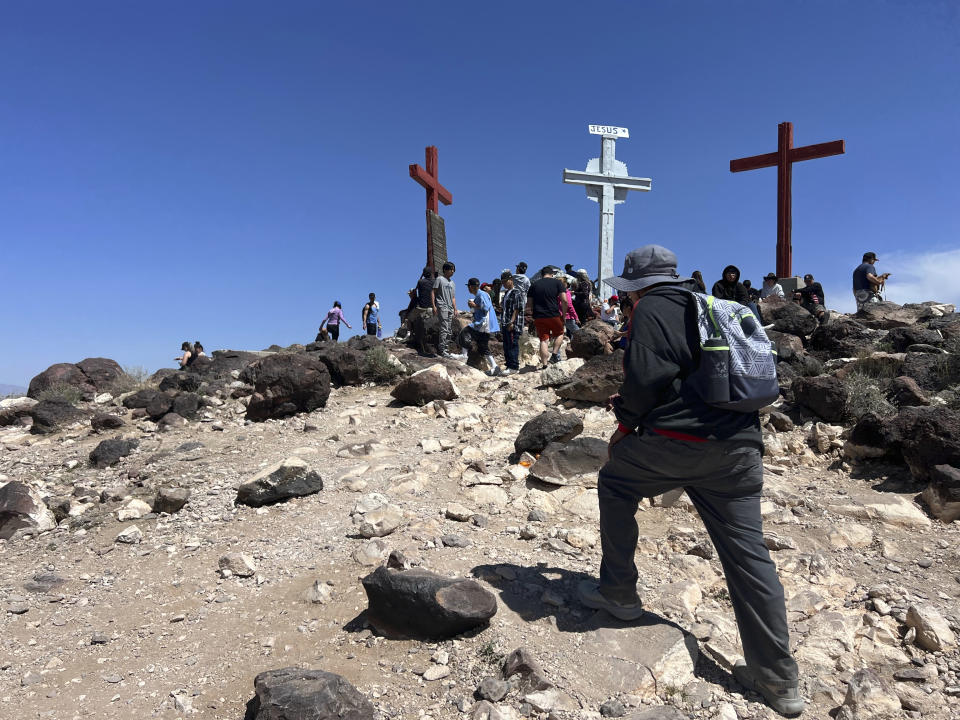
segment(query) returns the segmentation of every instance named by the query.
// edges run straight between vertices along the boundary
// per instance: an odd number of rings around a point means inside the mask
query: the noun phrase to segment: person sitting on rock
[[[470,278],[467,284],[468,292],[474,296],[468,300],[468,306],[473,310],[473,321],[470,326],[477,351],[486,361],[489,369],[487,375],[500,376],[503,372],[490,352],[489,343],[491,334],[499,331],[499,327],[491,299],[486,291],[481,288],[479,278]]]
[[[600,316],[602,321],[616,328],[619,322],[619,296],[613,295],[603,304]]]
[[[182,355],[174,358],[174,360],[178,361],[180,369],[183,369],[190,366],[195,361],[196,357],[194,349],[189,342],[185,341],[181,344]]]
[[[866,252],[862,257],[862,262],[853,272],[853,292],[857,305],[858,312],[865,305],[872,302],[877,302],[881,300],[880,291],[890,273],[878,275],[874,264],[880,260],[874,252]]]
[[[692,272],[691,277],[696,283],[698,287],[697,291],[706,294],[706,288],[704,280],[701,271],[696,270]]]
[[[202,357],[207,357],[204,351],[204,349],[200,341],[195,341],[194,345],[195,357],[199,358]]]
[[[330,336],[334,342],[338,342],[340,326],[341,323],[352,329],[352,326],[346,321],[342,311],[342,307],[340,301],[334,301],[333,306],[328,312],[326,317],[320,326],[321,332],[326,324]]]
[[[826,306],[823,288],[820,283],[814,281],[814,275],[807,273],[804,277],[804,287],[800,288],[796,291],[796,295],[800,295],[800,304],[820,321],[822,325],[828,317],[826,311]]]
[[[782,287],[778,282],[778,277],[772,272],[763,277],[763,286],[760,292],[760,299],[764,300],[770,297],[785,298],[785,295]]]
[[[611,402],[618,424],[608,443],[608,460],[599,471],[597,485],[602,553],[598,580],[583,580],[578,587],[578,597],[583,606],[604,611],[623,621],[639,620],[645,612],[637,589],[638,572],[635,561],[638,535],[636,515],[640,501],[682,487],[698,512],[715,547],[724,572],[745,658],[734,665],[732,674],[741,685],[761,694],[781,715],[801,714],[805,704],[798,691],[798,666],[791,653],[783,587],[764,539],[761,509],[763,481],[763,440],[758,412],[740,412],[708,404],[685,380],[699,366],[701,353],[697,314],[692,312],[696,283],[678,275],[676,254],[660,245],[649,245],[627,253],[622,274],[602,281],[632,298],[631,340],[624,358],[624,380]]]

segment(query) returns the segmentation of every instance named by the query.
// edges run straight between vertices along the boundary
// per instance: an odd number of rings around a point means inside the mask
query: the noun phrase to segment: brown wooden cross
[[[845,152],[845,140],[839,140],[796,148],[793,147],[793,127],[791,122],[783,122],[778,125],[778,152],[737,159],[730,161],[730,172],[738,172],[776,166],[778,168],[776,273],[779,278],[792,277],[792,247],[791,240],[792,218],[791,184],[792,180],[792,163],[842,154]]]
[[[428,146],[425,150],[425,157],[426,171],[418,164],[409,165],[409,176],[426,189],[427,213],[427,265],[436,268],[434,260],[434,246],[430,213],[438,215],[440,201],[445,205],[452,205],[452,194],[438,182],[438,150],[436,146]]]

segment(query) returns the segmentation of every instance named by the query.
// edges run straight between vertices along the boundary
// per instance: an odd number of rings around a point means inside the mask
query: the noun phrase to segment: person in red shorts
[[[565,331],[564,318],[567,310],[566,291],[560,280],[554,277],[555,270],[550,265],[541,269],[541,278],[531,285],[527,300],[527,309],[532,312],[537,335],[540,341],[540,358],[543,365],[560,362],[559,352],[562,345]],[[549,350],[551,338],[553,342],[553,351]]]

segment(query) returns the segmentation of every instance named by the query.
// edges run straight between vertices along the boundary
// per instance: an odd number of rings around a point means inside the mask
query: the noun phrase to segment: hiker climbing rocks
[[[321,324],[319,330],[322,335],[325,325],[330,338],[335,342],[338,342],[340,327],[341,323],[352,329],[352,326],[346,321],[342,311],[342,307],[340,301],[334,301],[333,306],[328,312],[326,317]]]
[[[638,574],[634,559],[638,538],[636,514],[640,500],[683,487],[703,520],[723,567],[746,658],[734,667],[734,675],[741,685],[761,693],[772,707],[783,714],[799,714],[805,706],[798,692],[798,669],[790,651],[783,587],[764,541],[761,514],[763,440],[757,411],[740,412],[709,404],[701,396],[702,389],[687,378],[706,369],[710,379],[724,378],[732,397],[736,388],[726,372],[709,374],[720,354],[701,366],[701,325],[707,313],[695,294],[697,283],[678,275],[676,254],[661,246],[649,245],[628,253],[622,275],[606,279],[606,283],[629,296],[634,305],[621,389],[610,401],[620,425],[609,440],[609,459],[599,472],[598,483],[602,553],[599,582],[583,581],[578,589],[581,602],[587,607],[601,609],[622,620],[637,620],[644,612],[636,587]],[[758,388],[750,400],[767,404],[776,393],[776,371],[769,342],[751,314],[734,310],[741,336],[723,335],[719,344],[732,346],[739,338],[752,366],[744,387]],[[697,307],[696,322],[689,310]],[[734,355],[728,346],[728,361]]]

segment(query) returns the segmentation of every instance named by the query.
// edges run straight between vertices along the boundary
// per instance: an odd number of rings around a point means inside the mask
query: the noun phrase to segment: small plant
[[[139,385],[145,384],[149,378],[151,373],[144,366],[135,365],[130,366],[124,366],[123,371],[135,381]]]
[[[858,359],[854,366],[856,372],[870,378],[881,379],[890,379],[899,375],[899,364],[889,358],[875,356],[871,351],[861,351],[858,355]]]
[[[62,400],[67,402],[72,405],[75,405],[83,399],[83,393],[78,387],[63,383],[57,383],[39,392],[37,398],[38,401],[53,400]]]
[[[364,376],[379,384],[391,382],[405,373],[403,367],[398,365],[384,347],[377,346],[367,351],[364,359],[363,370]]]
[[[508,391],[505,395],[503,400],[504,404],[509,404],[517,400],[517,394],[512,391]]]
[[[847,374],[844,380],[848,395],[847,404],[847,413],[857,420],[872,412],[882,417],[888,416],[896,413],[896,409],[887,399],[874,377],[857,370]]]
[[[479,649],[478,654],[479,659],[491,665],[499,665],[503,662],[505,655],[497,651],[493,641],[490,641]]]
[[[123,369],[124,375],[111,382],[105,390],[115,396],[143,388],[149,385],[148,381],[150,374],[148,370],[141,366],[125,366]]]

